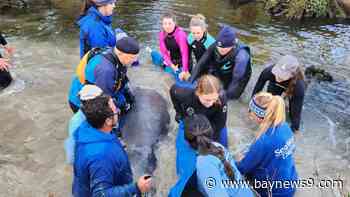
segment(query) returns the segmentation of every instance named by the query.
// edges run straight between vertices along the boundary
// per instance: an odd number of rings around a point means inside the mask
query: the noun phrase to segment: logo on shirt
[[[187,115],[190,116],[194,115],[195,112],[193,108],[192,107],[188,107],[186,110]]]
[[[222,70],[226,71],[232,68],[232,65],[230,61],[226,63],[221,67],[221,71]]]
[[[276,157],[282,157],[280,158],[285,159],[289,156],[294,152],[296,147],[294,137],[291,137],[282,148],[278,149],[277,148],[274,152]]]
[[[222,110],[224,114],[225,113],[227,112],[227,105],[224,105]]]

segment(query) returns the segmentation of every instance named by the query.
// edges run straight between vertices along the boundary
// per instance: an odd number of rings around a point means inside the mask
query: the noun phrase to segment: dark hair
[[[185,131],[185,138],[189,143],[193,149],[198,150],[200,155],[206,155],[210,154],[218,158],[224,165],[225,172],[231,180],[235,180],[234,172],[232,167],[230,163],[226,160],[224,151],[222,147],[219,147],[213,144],[212,137],[214,132],[209,121],[205,115],[199,114],[195,114],[184,119]]]
[[[300,66],[299,66],[296,71],[292,78],[291,78],[286,91],[286,95],[288,96],[292,96],[294,94],[294,90],[297,82],[299,80],[303,80],[303,81],[305,80],[304,71],[302,67]]]
[[[86,13],[90,7],[95,6],[96,6],[94,2],[92,1],[94,0],[83,0],[83,4],[81,6],[80,12],[80,16],[85,16],[86,14]]]
[[[110,108],[109,103],[110,97],[105,95],[101,95],[93,99],[85,101],[81,108],[89,124],[95,128],[98,129],[102,128],[107,118],[111,117],[113,113],[112,109]]]

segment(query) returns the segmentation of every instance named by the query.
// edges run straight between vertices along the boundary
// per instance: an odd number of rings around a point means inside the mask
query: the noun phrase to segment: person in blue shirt
[[[84,104],[81,109],[86,117],[86,121],[84,121],[74,133],[75,142],[74,172],[72,191],[74,197],[93,197],[102,196],[109,197],[122,196],[124,197],[141,196],[141,193],[148,192],[151,187],[151,180],[148,176],[141,176],[136,183],[133,180],[132,171],[127,154],[119,141],[111,131],[118,121],[118,111],[111,97],[106,95],[101,95],[91,101]]]
[[[212,74],[220,79],[226,92],[227,98],[230,99],[237,99],[240,97],[249,81],[252,72],[251,65],[251,56],[249,47],[240,42],[239,41],[233,28],[229,26],[224,26],[220,31],[216,38],[216,43],[211,45],[200,59],[198,63],[194,67],[190,77],[189,82],[193,83],[202,75],[207,73]]]
[[[109,47],[114,47],[116,44],[116,36],[111,24],[112,24],[112,18],[113,10],[115,7],[116,0],[86,0],[83,6],[81,15],[77,23],[80,28],[80,55],[81,59],[90,49],[98,47],[100,48]]]
[[[240,172],[251,179],[254,183],[256,191],[263,197],[274,196],[285,197],[289,197],[293,196],[296,190],[294,185],[298,179],[298,177],[293,156],[296,147],[293,133],[291,129],[285,121],[285,107],[283,99],[279,96],[264,92],[260,92],[253,97],[249,104],[249,117],[255,122],[259,124],[259,129],[256,135],[256,139],[250,147],[248,151],[243,157],[239,157],[237,166]],[[272,184],[272,188],[266,186]],[[261,187],[264,183],[265,187]]]
[[[247,197],[253,197],[254,195],[248,184],[245,183],[242,176],[238,170],[232,155],[227,150],[227,149],[217,142],[212,141],[211,137],[214,132],[209,121],[204,114],[195,114],[192,116],[186,117],[184,121],[184,125],[186,144],[190,147],[194,157],[187,158],[187,173],[182,175],[176,185],[171,190],[169,196],[180,196],[187,197],[185,196],[228,197],[242,196]],[[225,187],[225,181],[227,182],[231,181],[232,185],[230,187],[229,183]]]

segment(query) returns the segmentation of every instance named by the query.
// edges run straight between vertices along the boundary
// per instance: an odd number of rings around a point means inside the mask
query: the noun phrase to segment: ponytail
[[[300,80],[304,81],[305,80],[304,71],[304,70],[300,65],[297,69],[295,74],[291,79],[289,83],[286,91],[286,95],[288,96],[292,96],[294,93],[295,88],[296,84],[297,81]]]
[[[223,163],[225,172],[228,177],[232,180],[235,180],[234,171],[229,161],[226,160],[224,149],[213,144],[212,138],[213,134],[213,130],[208,119],[204,115],[200,114],[195,114],[185,118],[184,122],[185,126],[185,139],[188,141],[192,148],[198,151],[200,155],[206,155],[210,154],[216,157]]]
[[[257,139],[271,127],[275,127],[285,121],[285,107],[284,100],[279,96],[275,96],[270,93],[265,92],[261,92],[256,95],[253,98],[257,105],[258,105],[266,109],[264,117],[261,122],[259,130],[256,136]]]

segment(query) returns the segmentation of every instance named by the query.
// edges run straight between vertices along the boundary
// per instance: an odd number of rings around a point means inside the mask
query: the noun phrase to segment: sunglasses
[[[110,114],[112,115],[109,116],[116,116],[114,115],[120,116],[121,112],[122,111],[118,108],[117,107],[116,112]]]

